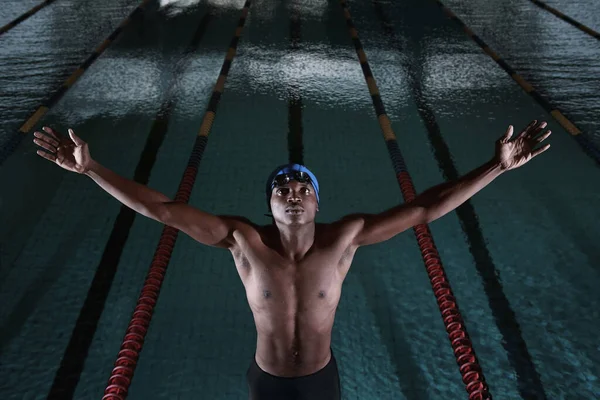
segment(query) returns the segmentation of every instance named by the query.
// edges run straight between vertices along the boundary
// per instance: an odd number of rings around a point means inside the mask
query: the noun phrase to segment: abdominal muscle
[[[266,316],[261,313],[254,313],[257,330],[256,362],[262,370],[272,375],[280,377],[298,377],[312,374],[324,368],[331,359],[331,332],[335,313],[335,309],[330,312],[312,311],[308,321],[300,315],[296,317],[292,316],[288,317],[277,315]]]

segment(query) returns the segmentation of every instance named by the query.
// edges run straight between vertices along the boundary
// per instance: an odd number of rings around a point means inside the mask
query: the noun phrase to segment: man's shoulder
[[[337,241],[346,242],[353,239],[363,226],[363,218],[358,214],[351,215],[347,215],[340,219],[330,223],[321,224],[317,224],[317,229],[327,241]]]
[[[251,244],[263,240],[269,234],[268,230],[269,226],[256,224],[246,217],[235,215],[219,215],[220,218],[227,224],[229,232],[229,250],[237,249],[240,243],[239,240]]]
[[[261,225],[255,223],[246,217],[235,215],[220,215],[220,218],[227,222],[230,227],[230,230],[234,231],[238,231],[243,234],[252,233],[265,234],[272,228],[271,224]]]
[[[242,216],[236,215],[219,215],[219,217],[228,222],[234,224],[241,224],[251,226],[255,226],[255,224],[247,218]]]
[[[357,214],[350,214],[346,215],[339,219],[327,224],[322,224],[325,225],[324,229],[347,231],[348,230],[356,229],[361,226],[364,222],[364,214],[355,213]]]

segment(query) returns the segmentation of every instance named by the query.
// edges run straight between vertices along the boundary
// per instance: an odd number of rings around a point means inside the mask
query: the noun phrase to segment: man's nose
[[[288,198],[288,202],[293,203],[298,203],[302,201],[300,197],[297,193],[293,192],[292,192]]]

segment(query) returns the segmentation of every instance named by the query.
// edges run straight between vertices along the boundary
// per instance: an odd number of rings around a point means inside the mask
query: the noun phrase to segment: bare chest
[[[343,251],[316,251],[298,262],[291,262],[274,255],[269,251],[249,251],[243,252],[239,250],[233,252],[235,263],[245,288],[249,304],[256,317],[260,314],[265,314],[272,318],[277,316],[284,320],[295,319],[309,323],[310,318],[321,319],[333,314],[339,302],[343,280],[354,255]]]

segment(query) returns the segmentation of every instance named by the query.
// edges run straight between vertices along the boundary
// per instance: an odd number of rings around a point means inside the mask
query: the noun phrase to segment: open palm
[[[534,157],[544,152],[550,147],[550,144],[534,149],[540,143],[551,135],[550,129],[540,136],[540,134],[547,124],[546,122],[539,123],[535,119],[520,133],[512,140],[510,140],[513,134],[513,126],[509,126],[505,134],[496,143],[496,159],[500,164],[503,170],[510,170],[522,166]]]
[[[43,130],[45,134],[38,132],[34,133],[35,138],[33,142],[47,151],[38,150],[37,154],[55,163],[66,170],[82,174],[86,172],[92,160],[89,151],[88,144],[74,134],[73,130],[69,128],[69,137],[65,137],[52,129],[44,126]]]

